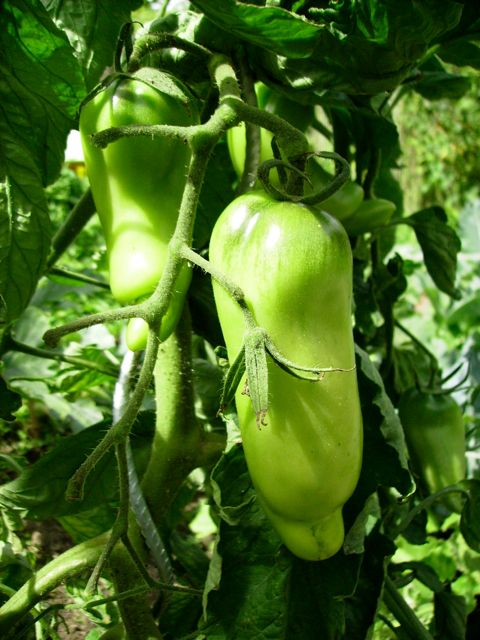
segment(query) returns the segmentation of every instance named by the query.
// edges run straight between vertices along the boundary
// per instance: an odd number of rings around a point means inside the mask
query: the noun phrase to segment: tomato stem
[[[142,60],[145,56],[161,49],[170,48],[174,48],[182,50],[192,54],[199,58],[202,62],[208,63],[213,54],[205,47],[199,44],[185,40],[173,34],[167,33],[149,33],[136,41],[128,66],[129,72],[133,72],[139,69],[142,65]]]

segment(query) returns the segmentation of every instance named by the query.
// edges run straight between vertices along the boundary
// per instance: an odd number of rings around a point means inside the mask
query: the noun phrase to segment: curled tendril
[[[265,190],[275,199],[281,201],[291,201],[298,202],[303,201],[303,196],[291,195],[279,189],[272,184],[269,179],[270,170],[276,167],[280,167],[285,168],[296,173],[303,179],[310,182],[308,176],[294,165],[281,159],[272,159],[262,163],[258,170],[258,177],[261,181]]]
[[[336,171],[335,175],[328,185],[312,194],[308,195],[291,195],[283,191],[272,185],[269,179],[269,174],[272,169],[279,166],[294,172],[311,185],[311,182],[307,174],[302,171],[292,163],[279,159],[268,160],[261,165],[258,171],[258,176],[262,183],[265,190],[275,199],[281,201],[290,201],[310,205],[318,204],[330,197],[344,185],[350,178],[350,168],[348,162],[341,156],[334,152],[309,152],[291,160],[295,162],[303,161],[304,163],[313,157],[318,157],[328,159],[335,162]]]

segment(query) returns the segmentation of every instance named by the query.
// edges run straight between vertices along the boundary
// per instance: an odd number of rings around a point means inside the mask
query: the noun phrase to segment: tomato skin
[[[465,478],[466,469],[465,446],[465,431],[461,408],[450,395],[422,393],[416,389],[409,389],[401,398],[399,404],[399,416],[403,426],[413,469],[419,476],[430,493],[434,493]],[[441,501],[453,511],[461,511],[461,502],[457,495],[443,497]]]
[[[352,258],[348,238],[340,223],[326,213],[292,202],[277,202],[262,192],[252,192],[234,200],[221,215],[213,230],[210,246],[210,262],[243,288],[247,303],[259,326],[265,328],[278,349],[288,359],[306,366],[352,368],[355,363],[351,318]],[[359,477],[362,454],[362,426],[356,371],[329,373],[319,382],[300,380],[289,375],[268,358],[270,403],[264,427],[258,428],[250,399],[244,395],[242,382],[236,394],[236,403],[247,463],[259,500],[287,547],[296,555],[307,560],[321,560],[336,554],[344,539],[342,507],[353,492]],[[214,294],[229,357],[232,362],[242,345],[245,328],[242,312],[223,289],[214,281]]]
[[[89,135],[107,128],[136,124],[151,125],[155,124],[190,125],[199,121],[195,106],[148,84],[136,76],[116,79],[83,106],[80,116],[80,130],[88,175],[95,203],[105,236],[112,294],[121,304],[132,303],[150,295],[160,279],[167,256],[167,248],[174,231],[184,187],[190,154],[188,147],[180,141],[163,137],[131,137],[119,139],[102,149],[92,146]],[[159,336],[162,341],[172,332],[178,320],[191,279],[191,269],[186,265],[179,276],[170,306],[162,322]],[[129,341],[132,348],[144,348],[148,326],[142,320],[136,320]],[[157,81],[158,87],[174,82],[170,76],[159,71],[149,70],[151,78]]]

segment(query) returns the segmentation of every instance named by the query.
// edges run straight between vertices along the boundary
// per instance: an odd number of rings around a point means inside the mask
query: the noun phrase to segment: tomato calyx
[[[265,190],[275,199],[281,201],[290,201],[313,206],[321,203],[329,198],[350,180],[350,167],[348,162],[341,156],[334,152],[308,152],[294,158],[290,158],[289,162],[276,158],[263,162],[260,166],[258,172],[258,176]],[[307,173],[302,170],[310,159],[317,157],[334,161],[336,171],[331,181],[321,188],[313,193],[306,195],[289,194],[273,185],[269,179],[270,170],[276,167],[285,168],[296,173],[301,179],[308,182],[311,187],[312,183]]]
[[[295,363],[285,357],[276,347],[264,328],[257,326],[247,329],[242,347],[227,372],[224,383],[220,406],[221,414],[232,401],[236,391],[245,373],[246,373],[245,384],[242,393],[250,397],[255,414],[257,427],[267,426],[266,417],[269,405],[267,354],[272,359],[274,363],[289,374],[304,381],[315,382],[321,381],[327,373],[338,372],[348,372],[355,369],[355,365],[349,368],[329,367],[309,367]]]

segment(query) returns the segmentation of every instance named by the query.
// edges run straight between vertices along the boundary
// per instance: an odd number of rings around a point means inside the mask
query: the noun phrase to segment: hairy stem
[[[5,351],[15,351],[43,359],[48,359],[69,364],[101,373],[110,376],[117,377],[119,371],[114,367],[109,367],[80,357],[70,356],[65,354],[34,347],[17,341],[9,336]]]
[[[45,597],[63,581],[68,578],[79,574],[95,565],[108,538],[108,532],[95,538],[75,546],[54,559],[35,573],[0,609],[0,638],[16,637],[14,629],[34,606]]]
[[[125,591],[134,592],[138,588],[141,593],[119,600],[118,604],[120,609],[121,615],[129,640],[161,640],[162,636],[154,620],[150,602],[143,589],[146,585],[144,578],[134,562],[130,554],[122,544],[117,544],[110,557],[110,568],[116,592],[120,594]]]
[[[150,460],[142,481],[142,487],[154,521],[157,527],[161,528],[164,516],[181,484],[189,474],[199,463],[198,457],[201,441],[201,431],[195,416],[194,407],[191,353],[191,331],[189,314],[185,312],[176,330],[160,347],[155,370],[156,428],[152,446]]]

